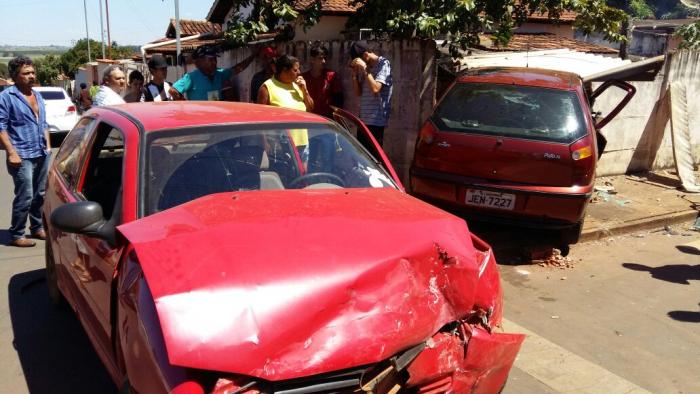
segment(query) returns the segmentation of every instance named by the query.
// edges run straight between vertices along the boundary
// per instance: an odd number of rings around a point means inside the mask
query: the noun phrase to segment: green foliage
[[[79,39],[71,49],[61,55],[60,60],[62,72],[73,79],[79,67],[88,62],[88,43],[87,39]],[[120,46],[114,41],[111,47],[111,59],[129,58],[136,52],[136,48],[131,46]],[[102,57],[101,43],[91,39],[89,43],[92,60]]]
[[[294,5],[297,1],[273,0],[242,0],[238,2],[239,9],[252,7],[251,15],[245,18],[238,12],[234,12],[229,22],[229,28],[223,33],[229,47],[243,47],[249,42],[255,40],[258,35],[275,30],[279,30],[283,32],[282,38],[293,38],[293,26],[298,24],[306,30],[320,21],[321,0],[314,0],[302,11],[296,11]]]
[[[9,72],[8,65],[5,63],[0,63],[0,78],[7,79],[9,78]]]
[[[628,13],[634,19],[679,19],[696,16],[700,16],[700,10],[694,10],[683,5],[680,0],[607,0],[608,5],[621,9]]]
[[[686,49],[700,49],[700,21],[699,21],[692,24],[686,25],[678,29],[675,33],[676,37],[680,37],[684,40],[679,46],[679,48]]]
[[[33,61],[37,79],[41,86],[48,86],[52,85],[52,81],[56,80],[61,72],[61,62],[59,57],[52,55],[47,55],[42,58],[38,58]]]
[[[622,21],[628,17],[622,10],[607,6],[604,0],[398,0],[350,0],[351,4],[359,6],[358,10],[349,20],[349,27],[368,28],[385,33],[394,38],[434,38],[445,35],[449,37],[446,42],[452,54],[456,56],[459,50],[478,43],[480,33],[490,32],[498,42],[505,43],[511,38],[513,29],[526,20],[530,12],[541,12],[556,20],[563,11],[570,10],[580,12],[575,25],[587,32],[597,31],[603,33],[608,40],[619,41],[626,39],[619,33]],[[321,0],[313,0],[303,13],[294,9],[295,0],[242,0],[238,2],[239,9],[252,7],[252,13],[246,18],[235,12],[225,35],[229,44],[235,47],[242,46],[251,41],[259,34],[279,29],[281,25],[310,27],[320,19]]]

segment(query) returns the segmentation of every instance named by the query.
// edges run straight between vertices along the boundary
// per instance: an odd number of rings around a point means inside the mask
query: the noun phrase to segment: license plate
[[[467,189],[466,194],[465,203],[468,205],[487,207],[496,209],[513,210],[515,205],[516,198],[514,194],[494,192],[490,191]]]

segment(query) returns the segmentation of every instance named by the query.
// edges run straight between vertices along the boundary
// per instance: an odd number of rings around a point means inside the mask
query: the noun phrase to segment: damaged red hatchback
[[[559,229],[562,250],[579,240],[586,207],[593,191],[597,160],[605,145],[604,137],[598,131],[622,110],[635,93],[635,87],[624,82],[613,80],[607,81],[590,94],[589,88],[578,75],[565,72],[528,68],[496,67],[470,70],[459,77],[449,89],[420,131],[411,168],[411,192],[416,196],[444,207],[462,211],[475,218],[530,227]],[[612,111],[600,119],[593,119],[591,110],[592,100],[612,86],[622,89],[625,93]]]
[[[47,279],[53,300],[71,304],[116,384],[129,393],[193,393],[466,392],[497,392],[503,385],[524,336],[500,333],[502,294],[496,262],[489,246],[469,233],[464,221],[407,195],[382,150],[375,144],[376,160],[358,144],[346,128],[354,128],[372,139],[365,126],[350,114],[336,110],[336,122],[307,113],[250,104],[189,102],[134,104],[92,110],[71,130],[51,166],[45,208],[49,238],[46,244]]]

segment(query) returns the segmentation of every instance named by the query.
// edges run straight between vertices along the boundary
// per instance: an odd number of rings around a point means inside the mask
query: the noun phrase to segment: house
[[[200,46],[209,45],[219,45],[222,41],[222,29],[220,24],[211,22],[204,20],[194,20],[180,19],[180,26],[181,48],[181,63],[182,69],[179,68],[176,59],[177,55],[176,32],[176,19],[171,19],[166,30],[165,37],[146,44],[141,47],[141,58],[133,60],[145,62],[146,58],[154,54],[161,54],[166,60],[169,66],[166,79],[170,81],[176,80],[191,67],[192,61],[188,55]]]
[[[350,1],[344,0],[327,0],[322,3],[321,17],[318,23],[305,32],[302,27],[297,27],[295,33],[295,40],[302,41],[316,40],[325,41],[335,40],[343,38],[343,34],[347,20],[356,11],[357,7],[350,5]],[[235,0],[215,0],[209,11],[206,20],[212,23],[221,24],[224,30],[228,28],[228,23],[234,11],[238,9],[239,2]],[[295,9],[299,11],[304,10],[311,2],[311,0],[301,0],[295,5]],[[251,15],[252,7],[239,9],[243,16]]]
[[[208,45],[212,45],[220,43],[222,28],[220,24],[211,22],[204,20],[192,20],[180,19],[181,53],[186,54],[190,53],[199,46]],[[158,54],[162,54],[170,65],[176,65],[176,44],[174,41],[176,37],[176,19],[171,19],[169,23],[164,37],[144,45],[146,55]]]
[[[344,30],[348,18],[356,12],[358,6],[352,5],[352,1],[344,0],[325,0],[322,4],[321,17],[318,23],[305,32],[302,27],[297,27],[295,33],[295,41],[326,41],[342,39],[362,39],[355,34],[350,34]],[[559,21],[550,20],[546,14],[532,14],[516,31],[522,33],[548,33],[567,38],[574,39],[574,33],[573,24],[577,15],[575,12],[566,11],[561,13]],[[235,0],[215,0],[208,13],[207,20],[212,23],[221,25],[225,31],[234,11],[238,9],[239,2]],[[313,1],[309,0],[300,0],[295,6],[295,10],[302,11]],[[244,17],[251,14],[252,7],[239,9]]]

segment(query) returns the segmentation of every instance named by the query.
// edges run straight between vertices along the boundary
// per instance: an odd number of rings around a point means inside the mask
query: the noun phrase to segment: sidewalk
[[[584,242],[637,231],[656,229],[675,224],[687,224],[687,228],[693,226],[700,210],[700,194],[688,193],[678,189],[680,182],[673,171],[666,170],[641,174],[601,177],[596,180],[596,189],[587,210],[580,242]],[[700,173],[696,172],[696,178],[700,179]]]

